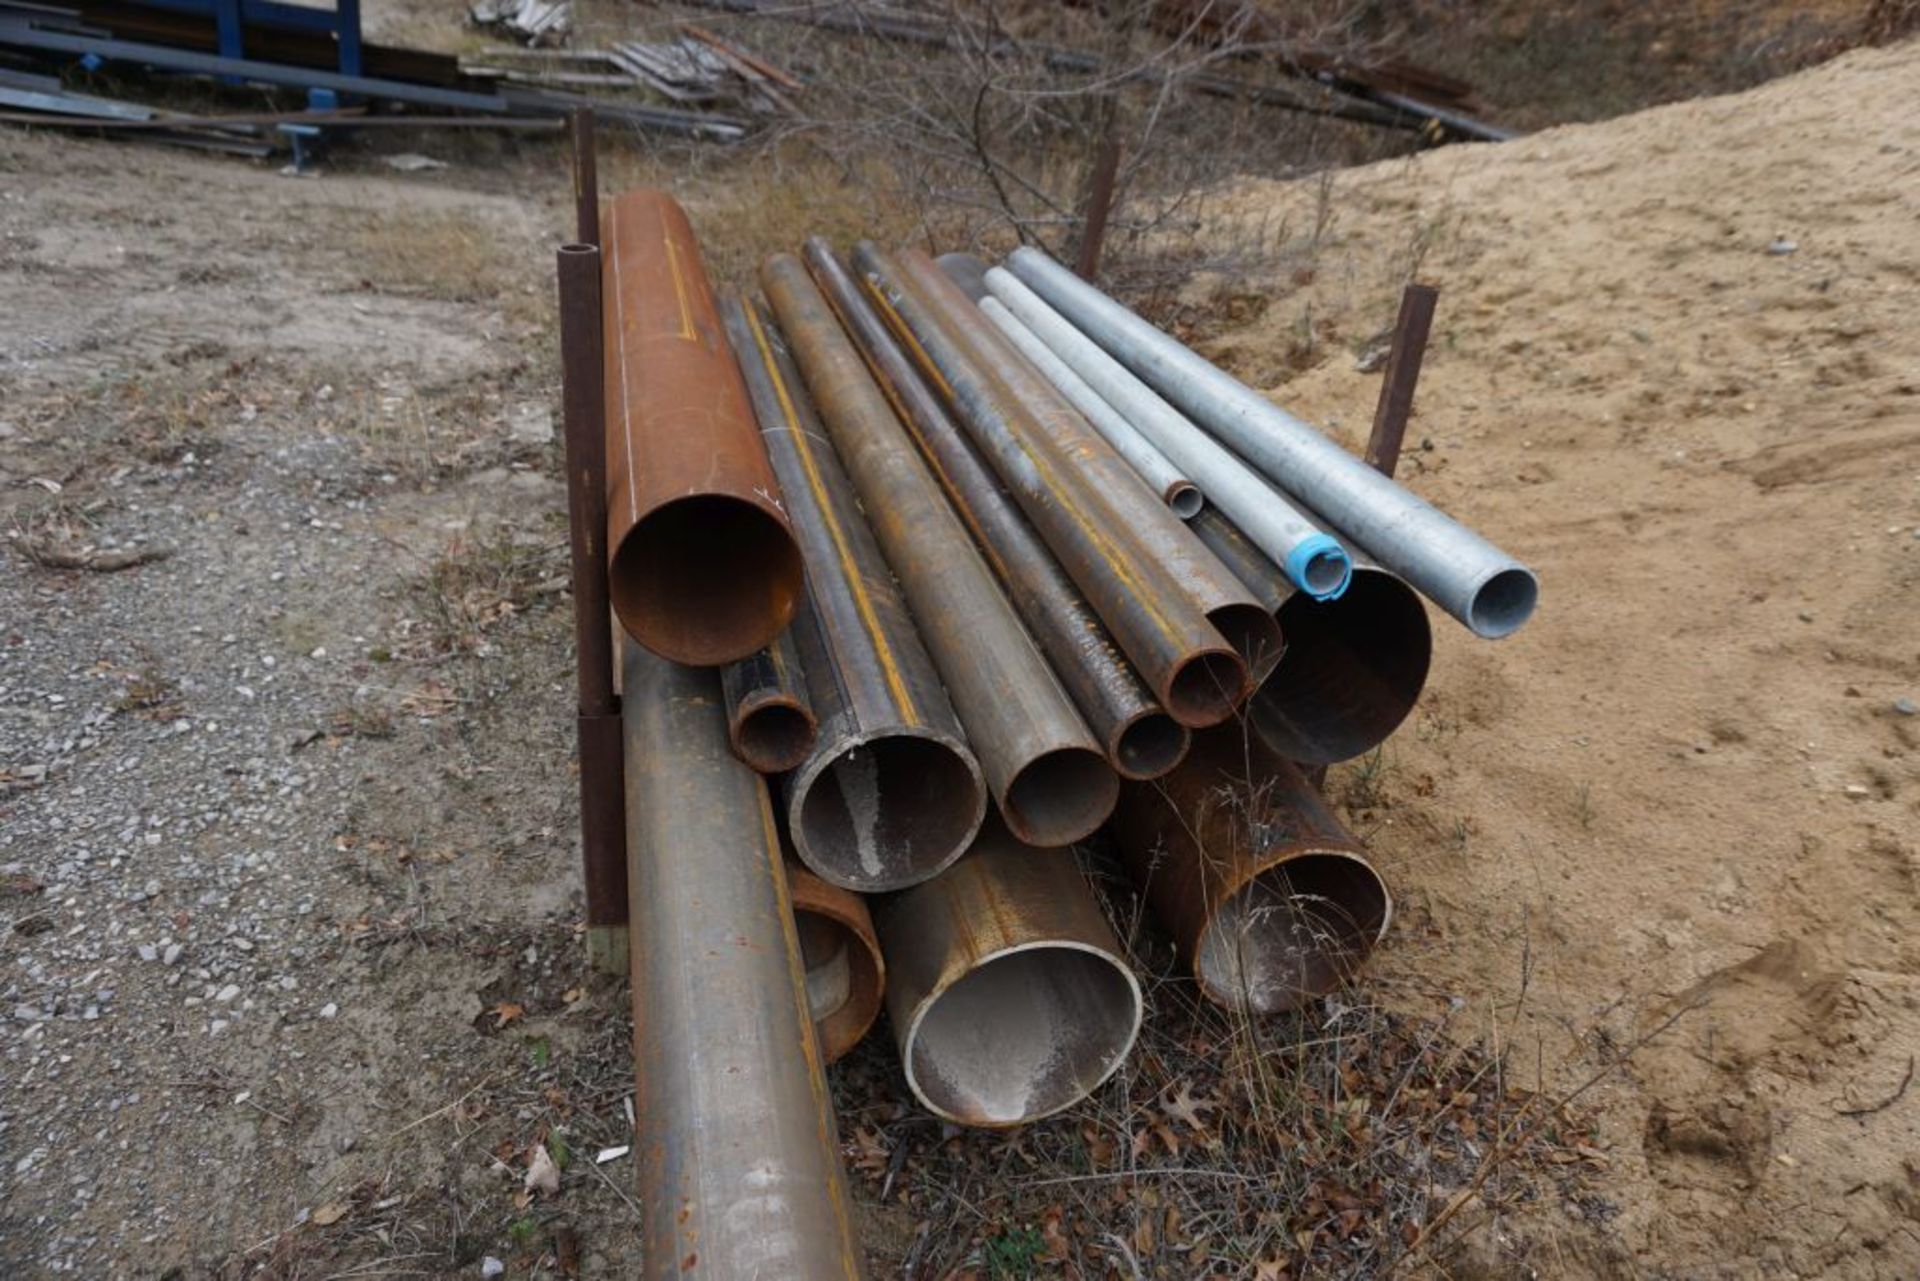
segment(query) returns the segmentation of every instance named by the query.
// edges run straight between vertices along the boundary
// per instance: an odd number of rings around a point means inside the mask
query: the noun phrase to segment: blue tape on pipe
[[[1317,533],[1297,544],[1290,550],[1283,567],[1288,577],[1298,588],[1317,600],[1337,599],[1346,591],[1351,580],[1351,562],[1345,550],[1336,539],[1326,533]],[[1338,580],[1330,586],[1325,582],[1329,565],[1338,565]]]

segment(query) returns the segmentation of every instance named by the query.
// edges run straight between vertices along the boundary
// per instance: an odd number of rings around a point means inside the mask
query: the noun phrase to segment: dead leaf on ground
[[[489,1012],[495,1015],[496,1021],[495,1025],[496,1029],[504,1027],[510,1023],[521,1018],[525,1012],[524,1006],[516,1003],[503,1001],[491,1007]]]
[[[312,1213],[310,1221],[317,1226],[329,1226],[341,1220],[348,1212],[348,1206],[342,1203],[327,1203],[318,1208]]]
[[[532,1147],[523,1187],[528,1192],[538,1192],[548,1197],[558,1195],[560,1185],[560,1172],[543,1142]]]

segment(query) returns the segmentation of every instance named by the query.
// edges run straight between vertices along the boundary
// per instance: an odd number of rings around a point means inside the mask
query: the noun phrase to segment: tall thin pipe
[[[805,261],[948,497],[1090,727],[1105,745],[1108,760],[1122,777],[1146,780],[1170,770],[1186,752],[1189,732],[1169,715],[1117,650],[1099,618],[947,412],[824,239],[814,237],[805,245]]]
[[[628,191],[609,204],[604,221],[603,269],[608,416],[610,589],[613,606],[630,635],[666,658],[699,665],[718,665],[746,657],[771,642],[790,621],[802,591],[802,564],[741,378],[723,334],[692,229],[680,207],[662,191]]]
[[[1537,603],[1538,583],[1532,571],[1471,530],[1383,476],[1304,423],[1030,247],[1012,253],[1008,268],[1065,316],[1169,400],[1295,498],[1310,505],[1346,535],[1476,633],[1486,637],[1507,636],[1525,623]]]
[[[936,385],[1011,494],[1169,714],[1185,726],[1215,723],[1228,717],[1246,691],[1247,666],[1165,565],[1127,537],[1130,530],[1081,473],[1044,442],[1002,383],[971,359],[917,294],[903,287],[897,266],[878,248],[866,242],[855,248],[854,265],[871,301]]]
[[[1273,621],[1224,566],[1192,534],[1107,441],[1085,421],[934,262],[919,250],[905,249],[897,257],[907,282],[936,310],[960,345],[977,361],[989,366],[1048,442],[1095,486],[1143,552],[1164,565],[1251,670],[1279,652],[1282,640]],[[1251,681],[1235,695],[1237,701],[1251,691]]]
[[[1087,386],[1089,394],[1133,426],[1153,447],[1200,484],[1211,499],[1281,567],[1298,588],[1321,600],[1337,597],[1346,587],[1350,572],[1349,557],[1337,540],[1318,528],[1262,478],[1199,429],[1004,268],[987,271],[984,281],[994,297],[984,307],[999,305],[1029,331],[1033,341],[1049,351]]]
[[[645,1277],[733,1281],[748,1276],[843,1281],[864,1275],[818,1043],[809,1012],[799,943],[766,782],[730,753],[717,673],[674,664],[629,643],[625,647],[624,698],[636,1090],[635,1145]]]
[[[937,873],[964,852],[985,814],[987,794],[977,762],[893,576],[779,330],[763,319],[757,306],[730,299],[722,310],[807,564],[807,601],[791,630],[820,725],[815,748],[786,782],[789,828],[800,859],[831,883],[864,892],[903,888]]]
[[[761,281],[884,553],[900,584],[1007,823],[1024,841],[1045,846],[1066,844],[1085,836],[1106,819],[1119,782],[1055,674],[1035,647],[860,357],[798,259],[780,254],[763,263]]]

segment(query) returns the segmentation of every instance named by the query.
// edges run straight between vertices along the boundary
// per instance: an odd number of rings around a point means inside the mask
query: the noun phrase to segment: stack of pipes
[[[860,243],[846,259],[820,238],[762,264],[758,297],[715,299],[686,216],[664,193],[636,190],[601,213],[609,601],[622,626],[628,885],[648,1266],[715,1276],[844,1274],[857,1268],[820,1068],[858,1042],[885,1003],[908,1088],[928,1110],[961,1125],[1014,1126],[1069,1107],[1099,1086],[1130,1053],[1144,1010],[1139,982],[1073,847],[1103,829],[1207,998],[1242,1013],[1284,1013],[1349,982],[1387,926],[1392,900],[1362,847],[1310,782],[1310,770],[1371,751],[1405,719],[1423,689],[1432,642],[1421,594],[1484,637],[1512,633],[1535,604],[1531,571],[1031,248],[1000,265]]]

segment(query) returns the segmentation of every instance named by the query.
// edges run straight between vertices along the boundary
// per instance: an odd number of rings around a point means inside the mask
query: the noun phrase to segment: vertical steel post
[[[1120,151],[1118,142],[1113,133],[1113,121],[1109,112],[1107,128],[1096,155],[1084,214],[1075,270],[1082,279],[1092,281],[1096,275],[1114,195]]]
[[[1385,366],[1383,382],[1364,459],[1367,464],[1391,479],[1395,473],[1436,306],[1438,289],[1433,286],[1412,282],[1405,287]]]
[[[627,909],[622,723],[614,686],[607,578],[607,491],[600,250],[591,244],[563,245],[557,254],[563,371],[564,429],[576,636],[582,856],[589,958],[595,968],[614,975],[625,973]]]
[[[573,178],[576,209],[576,240],[581,244],[600,247],[601,239],[599,222],[595,115],[592,107],[573,108],[569,120],[573,159]]]

